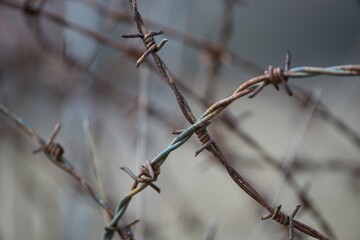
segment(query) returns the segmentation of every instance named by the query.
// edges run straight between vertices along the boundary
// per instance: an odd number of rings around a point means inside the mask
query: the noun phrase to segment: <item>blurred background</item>
[[[87,181],[101,191],[113,209],[131,188],[132,179],[118,167],[126,166],[136,172],[139,166],[165,149],[174,137],[172,130],[187,128],[189,124],[182,115],[172,91],[158,73],[144,63],[136,69],[135,61],[144,48],[140,39],[123,39],[120,34],[136,32],[128,0],[91,0],[47,1],[39,15],[26,14],[22,9],[22,1],[0,0],[0,103],[20,115],[45,139],[50,135],[55,124],[60,121],[62,128],[56,140],[65,148],[65,155]],[[306,194],[318,215],[304,205],[296,218],[334,239],[352,240],[360,238],[360,154],[360,84],[359,77],[319,77],[289,80],[291,87],[302,97],[288,97],[282,88],[278,93],[270,86],[253,99],[243,98],[229,106],[225,113],[232,116],[233,124],[228,125],[219,115],[208,128],[229,161],[273,206],[280,204],[288,215]],[[176,78],[180,89],[198,118],[208,107],[203,103],[211,104],[229,95],[241,84],[250,78],[263,73],[270,65],[284,67],[286,50],[291,51],[291,66],[329,66],[360,63],[360,2],[355,0],[337,1],[333,0],[303,1],[218,0],[180,1],[151,0],[138,2],[139,10],[150,30],[164,30],[164,35],[156,37],[158,43],[163,37],[170,40],[158,53]],[[287,230],[272,221],[259,221],[266,212],[234,183],[220,164],[206,151],[194,158],[195,152],[200,146],[199,139],[193,138],[171,154],[163,166],[157,184],[161,189],[160,195],[149,187],[134,198],[122,219],[128,223],[136,219],[141,220],[132,228],[137,239],[288,239]],[[42,154],[31,154],[37,145],[4,116],[0,115],[0,239],[101,239],[108,220],[96,204],[71,177],[53,164]],[[290,172],[297,184],[289,184],[280,168]],[[93,163],[95,159],[101,181],[95,179]],[[35,0],[29,3],[36,8],[44,2]],[[297,234],[296,239],[310,238]]]

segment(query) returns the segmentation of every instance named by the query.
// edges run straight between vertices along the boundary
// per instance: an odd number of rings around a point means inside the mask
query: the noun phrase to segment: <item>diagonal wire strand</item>
[[[290,146],[288,150],[282,166],[283,171],[280,174],[276,182],[273,187],[272,194],[273,192],[272,198],[270,201],[272,206],[276,206],[277,201],[284,183],[284,182],[289,174],[293,161],[294,161],[300,145],[304,136],[305,132],[312,117],[318,101],[319,101],[321,92],[322,91],[318,90],[313,92],[312,98],[313,100],[311,105],[306,108],[301,117],[299,121],[299,124],[293,138]],[[256,239],[260,239],[261,233],[262,233],[263,225],[261,221],[258,225],[256,232]]]

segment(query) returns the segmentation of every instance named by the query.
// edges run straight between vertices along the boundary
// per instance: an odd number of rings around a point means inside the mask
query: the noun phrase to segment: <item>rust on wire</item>
[[[238,98],[245,95],[244,92],[251,93],[257,90],[254,96],[258,93],[267,85],[271,84],[278,90],[281,83],[290,96],[291,91],[286,84],[289,77],[309,77],[323,74],[345,76],[352,76],[360,74],[360,65],[339,66],[326,68],[304,67],[289,70],[290,60],[290,56],[288,53],[285,69],[269,67],[265,74],[249,80],[244,86],[240,86],[238,90],[230,98],[222,100],[214,105],[209,113],[214,116],[220,112],[225,108],[233,101]],[[273,209],[267,205],[250,185],[234,170],[227,163],[224,158],[223,163],[228,170],[229,174],[234,178],[236,177],[236,183],[250,195],[251,197],[262,205],[272,213],[270,217],[277,219],[281,222],[289,222],[288,225],[291,226],[291,221],[299,231],[308,230],[307,234],[311,236],[321,237],[321,239],[328,239],[316,233],[310,227],[305,229],[304,225],[293,220],[296,213],[295,211],[291,217],[281,213],[280,209]],[[147,33],[145,25],[141,22],[141,18],[136,8],[136,0],[131,1],[135,15],[135,20],[140,27],[143,34],[135,34],[131,37],[137,37],[142,38],[145,44],[146,51],[138,61],[138,67],[151,52],[155,56],[156,49],[150,50],[154,45],[158,47],[157,51],[162,47],[161,43],[157,46],[153,38],[155,35],[151,36]],[[200,121],[201,117],[197,120],[193,117],[190,109],[185,100],[177,89],[170,73],[162,61],[158,61],[159,65],[155,60],[159,69],[166,73],[164,76],[174,91],[178,101],[182,109],[190,123],[194,125],[196,121]],[[155,178],[155,174],[150,163],[150,169],[148,162],[140,170],[140,176],[136,176],[146,185],[150,185]],[[204,148],[208,148],[219,154],[216,158],[222,158],[220,150],[215,147],[216,143],[209,143],[212,138],[207,138],[205,134],[201,135],[201,130],[207,133],[206,128],[199,129],[201,128],[193,128],[194,132],[200,135],[199,138],[206,139],[201,141]],[[140,186],[137,190],[135,185],[132,190],[130,195],[131,197],[145,188]],[[109,44],[109,41],[98,37],[94,37],[105,44]],[[69,24],[56,18],[58,23],[65,24]],[[131,198],[127,197],[125,202],[127,205]],[[168,148],[167,153],[171,152],[174,148]],[[88,33],[81,28],[80,31]],[[51,151],[55,155],[57,151]],[[50,18],[50,14],[45,16]]]
[[[276,207],[273,213],[270,213],[261,217],[261,220],[266,220],[271,218],[272,219],[280,224],[284,226],[289,226],[289,239],[292,240],[294,239],[294,218],[301,206],[302,205],[297,205],[290,216],[281,211],[281,205],[280,205]]]
[[[288,54],[286,61],[285,71],[280,68],[269,67],[265,74],[252,78],[237,88],[232,95],[217,102],[207,109],[199,119],[195,118],[187,102],[178,89],[170,72],[165,64],[154,51],[152,55],[159,71],[173,91],[181,109],[185,117],[192,125],[183,131],[174,131],[180,135],[174,139],[167,148],[157,155],[158,156],[151,161],[160,165],[164,163],[169,154],[187,141],[190,137],[210,120],[222,111],[235,100],[254,92],[259,93],[265,86],[272,84],[276,89],[281,83],[289,95],[293,93],[287,85],[287,81],[289,77],[308,77],[323,74],[354,76],[359,72],[349,70],[347,66],[324,68],[312,68],[306,67],[289,70],[290,58]],[[215,142],[208,145],[203,139],[202,144],[207,146],[207,150],[211,152],[217,160],[223,164],[232,178],[246,193],[270,212],[274,214],[274,210],[264,199],[236,170],[232,168],[224,157],[220,149]],[[132,198],[148,186],[146,183],[140,184],[136,181],[131,190],[121,201],[118,206],[116,215],[108,226],[116,226],[117,222],[123,215]],[[136,37],[147,34],[147,29],[137,9],[137,0],[129,0],[133,10],[135,23],[139,34],[133,35]],[[320,239],[329,239],[316,230],[309,226],[300,222],[294,220],[293,227],[310,236]],[[112,232],[108,232],[104,234],[104,239],[108,240],[112,239]]]
[[[166,39],[162,39],[158,45],[156,43],[154,37],[155,36],[163,34],[163,31],[160,31],[156,32],[150,32],[146,34],[145,35],[141,33],[129,34],[123,34],[122,37],[125,38],[141,38],[143,41],[144,42],[146,51],[145,51],[137,61],[136,66],[139,67],[139,66],[145,59],[150,53],[154,52],[158,52],[164,45],[168,40]]]
[[[39,148],[33,151],[34,154],[38,153],[42,151],[47,155],[48,155],[51,157],[52,157],[58,161],[61,161],[62,156],[64,152],[64,151],[63,147],[59,144],[58,143],[54,143],[53,141],[58,133],[59,133],[61,126],[60,122],[59,124],[58,122],[55,126],[51,135],[46,141],[46,143]]]
[[[221,154],[221,150],[217,147],[215,143],[207,144],[212,138],[206,136],[202,131],[206,131],[206,127],[209,123],[209,121],[225,109],[233,102],[238,99],[254,92],[258,89],[259,84],[265,83],[265,86],[270,84],[277,85],[286,83],[283,81],[289,77],[308,77],[321,74],[345,76],[353,76],[357,73],[351,68],[347,66],[338,66],[325,68],[303,67],[288,70],[285,72],[279,70],[275,70],[271,67],[265,74],[253,78],[247,81],[236,89],[232,95],[215,103],[206,110],[199,119],[196,120],[191,126],[184,130],[175,132],[180,134],[171,142],[169,146],[157,155],[151,162],[160,167],[165,161],[169,154],[183,144],[190,138],[192,134],[197,133],[203,145],[209,149],[215,151],[211,151],[216,157],[220,159],[222,163],[226,168],[229,174],[238,185],[250,196],[270,212],[271,214],[263,217],[263,220],[273,217],[272,218],[284,226],[290,225],[290,228],[295,228],[308,235],[320,239],[330,239],[313,228],[303,223],[293,220],[297,211],[290,217],[280,211],[281,206],[274,210],[264,199],[237,171],[231,167]],[[133,197],[147,187],[149,184],[143,180],[143,185],[135,184],[132,189],[120,203],[116,215],[109,226],[114,226],[124,213],[128,205]],[[112,239],[112,232],[108,232],[104,235],[104,239],[108,240]],[[357,66],[355,66],[355,71],[357,71]],[[289,56],[287,60],[289,63]],[[149,169],[149,176],[151,177]]]
[[[249,97],[252,98],[256,96],[263,88],[270,84],[272,84],[277,91],[279,91],[279,85],[281,84],[284,88],[286,92],[289,96],[293,96],[293,93],[288,85],[287,86],[288,77],[284,75],[284,70],[279,67],[275,68],[274,67],[270,65],[266,71],[264,73],[265,76],[267,76],[267,80],[265,80],[261,83],[259,85],[255,90]],[[290,65],[290,53],[288,50],[286,54],[285,72],[289,71]]]
[[[140,171],[140,173],[138,176],[133,173],[129,168],[125,167],[120,167],[120,169],[121,169],[127,173],[130,177],[138,183],[145,183],[150,185],[153,189],[159,193],[160,193],[160,188],[153,183],[154,182],[156,181],[160,173],[160,168],[155,165],[153,167],[150,161],[147,161],[139,167]]]
[[[211,122],[207,122],[209,123],[201,127],[197,130],[196,129],[195,133],[202,144],[202,146],[195,152],[195,156],[196,156],[202,152],[205,149],[209,147],[210,147],[210,145],[214,143],[214,142],[206,129],[206,128],[210,123]]]

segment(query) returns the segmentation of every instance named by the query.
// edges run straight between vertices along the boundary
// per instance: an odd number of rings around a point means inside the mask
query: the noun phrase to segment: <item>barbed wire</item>
[[[156,158],[151,161],[151,165],[155,165],[157,170],[170,153],[187,141],[195,131],[201,127],[209,121],[235,100],[243,96],[251,93],[252,98],[261,91],[267,85],[272,84],[278,91],[280,83],[284,87],[289,96],[293,93],[287,85],[287,81],[289,77],[307,77],[322,74],[340,76],[350,76],[359,75],[359,65],[352,65],[352,71],[349,72],[348,66],[339,66],[327,68],[312,68],[307,67],[296,69],[288,70],[290,63],[289,53],[286,61],[285,72],[283,69],[270,67],[264,74],[249,80],[243,84],[229,97],[219,101],[206,110],[202,116],[192,126],[181,132],[179,136],[172,141],[168,148],[163,150]],[[213,140],[206,148],[208,150],[225,165],[230,175],[239,186],[243,189],[255,200],[268,209],[270,213],[274,214],[274,209],[270,207],[260,195],[242,178],[240,182],[236,181],[235,170],[229,167],[219,148]],[[158,56],[155,52],[151,52],[156,64],[173,91],[185,116],[191,124],[193,116],[189,107],[174,83],[171,75],[164,62]],[[124,213],[133,196],[143,190],[147,185],[145,182],[138,186],[139,182],[135,182],[131,191],[119,204],[117,213],[110,225],[116,225],[117,221]],[[144,35],[148,33],[145,25],[137,8],[137,4],[136,0],[129,1],[132,5],[134,16],[134,20],[139,33]],[[321,239],[328,239],[326,237],[310,227],[296,221],[294,227],[303,232],[311,236]],[[104,234],[104,239],[112,239],[112,232],[108,231]]]
[[[206,39],[202,39],[191,34],[174,29],[166,25],[153,20],[154,19],[143,18],[151,27],[162,29],[166,34],[166,35],[171,37],[175,40],[180,41],[189,46],[204,50],[209,54],[210,58],[219,58],[222,62],[225,58],[241,69],[251,70],[252,72],[261,73],[264,69],[257,64],[241,57],[236,54],[221,43],[221,40],[224,40],[224,36],[220,38],[220,44],[217,42],[211,42]],[[343,121],[330,112],[328,109],[322,109],[318,106],[315,112],[319,114],[315,115],[332,124],[338,129],[340,133],[351,140],[358,149],[360,149],[360,137]],[[132,17],[127,11],[120,9],[110,8],[101,2],[93,0],[76,0],[76,2],[80,2],[91,7],[102,15],[114,21],[120,21],[129,23],[132,21]],[[305,90],[297,88],[298,92],[294,94],[295,98],[303,104],[307,104],[304,98],[308,94]],[[185,84],[180,81],[177,81],[178,85],[183,88]],[[325,105],[320,101],[319,106]],[[229,13],[224,17],[228,18]],[[214,66],[213,71],[216,71]]]
[[[267,71],[262,75],[258,76],[247,81],[238,87],[234,93],[230,96],[217,102],[207,109],[201,116],[197,122],[181,132],[170,144],[167,148],[160,152],[151,162],[151,166],[159,169],[171,152],[175,150],[183,144],[199,129],[209,123],[210,120],[216,116],[229,105],[234,101],[246,95],[253,93],[259,93],[259,89],[262,90],[264,85],[273,84],[278,90],[278,86],[288,80],[285,78],[302,78],[320,75],[349,76],[356,76],[360,75],[360,65],[347,65],[345,66],[337,66],[325,68],[305,67],[294,68],[284,72],[281,68],[275,68],[277,74],[276,76],[274,71]],[[115,225],[124,213],[132,197],[144,189],[149,183],[142,183],[139,187],[137,182],[136,187],[130,192],[127,195],[121,202],[118,208],[118,210],[113,220],[110,224],[110,226]],[[110,239],[107,234],[103,239]],[[143,173],[139,173],[140,177]],[[320,239],[327,239],[326,238],[318,238]]]
[[[138,49],[123,45],[121,42],[117,42],[109,38],[104,35],[83,27],[67,20],[60,16],[42,9],[39,11],[35,9],[31,11],[25,11],[24,4],[5,0],[0,0],[0,3],[8,7],[21,10],[25,13],[30,12],[32,17],[42,17],[62,26],[68,28],[92,38],[101,43],[125,53],[132,58],[139,58],[142,54]],[[165,30],[170,35],[177,39],[177,38],[182,39],[185,44],[206,50],[213,55],[231,55],[231,57],[239,67],[246,66],[252,68],[257,72],[262,71],[262,67],[261,67],[238,56],[222,46],[205,40],[194,37],[191,35],[171,28],[167,26],[146,18],[146,21],[151,23],[152,26],[157,26]],[[338,130],[352,141],[357,148],[360,148],[360,137],[344,122],[326,109],[316,108],[316,113],[325,120],[333,124]],[[129,22],[130,16],[127,12],[119,10],[110,9],[99,2],[91,0],[76,0],[76,2],[88,3],[96,8],[100,14],[108,15],[112,18]],[[306,91],[299,89],[299,94],[293,96],[303,104],[306,104]],[[177,81],[180,87],[184,88],[187,91],[191,90],[181,81]],[[154,70],[154,66],[147,62],[151,69]],[[201,98],[199,101],[202,102]]]
[[[268,78],[261,81],[260,82],[249,87],[252,93],[256,92],[256,90],[258,94],[266,85],[271,84],[276,88],[279,85],[283,85],[286,89],[287,78],[292,77],[296,78],[313,76],[325,74],[328,75],[342,76],[346,76],[359,75],[359,65],[350,65],[346,66],[338,66],[326,68],[302,67],[298,69],[293,69],[289,71],[279,71],[279,68],[274,69],[274,68],[268,69],[269,73],[265,73],[264,75],[268,75]],[[190,134],[192,134],[201,129],[206,131],[206,125],[211,123],[205,121],[204,125],[197,127],[199,128]],[[203,145],[205,149],[206,148],[212,146],[213,142],[206,141]],[[183,101],[182,95],[176,97],[182,101]],[[184,142],[185,142],[189,139],[187,138]],[[293,73],[289,72],[293,70]],[[224,108],[228,107],[226,105]],[[208,143],[210,145],[205,145]],[[169,153],[173,151],[172,149]],[[148,169],[150,171],[149,166]],[[222,111],[223,109],[219,110]],[[217,115],[218,113],[214,114]]]
[[[93,199],[99,206],[105,210],[109,218],[111,219],[114,217],[114,213],[110,206],[101,196],[94,187],[87,182],[76,170],[72,163],[68,159],[64,157],[64,148],[58,143],[54,143],[53,141],[60,129],[60,125],[59,123],[55,125],[53,132],[48,140],[45,140],[39,136],[29,123],[28,123],[16,114],[10,110],[0,103],[0,113],[1,113],[11,120],[14,124],[18,126],[20,130],[35,141],[39,148],[32,152],[35,153],[42,152],[51,162],[64,171],[70,175],[76,182],[80,184],[85,193]],[[129,237],[125,239],[132,239],[132,233],[128,226],[124,225],[126,226],[118,227],[112,231],[117,231],[122,238]]]
[[[175,29],[161,23],[157,22],[152,19],[144,18],[144,19],[151,27],[164,30],[167,36],[171,36],[174,40],[181,41],[188,46],[204,50],[210,55],[210,57],[218,58],[222,61],[225,59],[229,59],[232,63],[241,69],[251,70],[252,72],[261,73],[264,69],[257,64],[239,56],[222,44],[217,42],[212,42]],[[92,0],[76,0],[79,2],[86,4],[94,9],[104,16],[115,21],[120,21],[130,23],[132,20],[132,16],[126,11],[122,9],[109,8],[104,4],[98,1]],[[334,124],[335,127],[338,128],[339,132],[347,137],[354,143],[356,147],[360,149],[360,137],[343,121],[332,114],[329,110],[321,109],[317,106],[316,111],[322,119]],[[304,97],[308,93],[302,89],[298,89],[298,93],[293,96],[303,104],[307,104],[304,101]],[[177,80],[178,85],[183,88],[185,84]],[[323,105],[320,100],[319,105]],[[226,19],[229,15],[227,12]],[[221,37],[223,41],[225,37]],[[214,71],[215,67],[211,70]]]
[[[292,95],[286,84],[287,78],[293,75],[300,76],[295,74],[304,72],[308,74],[319,74],[319,69],[311,69],[307,68],[303,69],[297,69],[288,71],[286,76],[281,68],[274,69],[270,66],[269,69],[264,75],[251,79],[237,89],[232,96],[229,97],[218,102],[209,108],[199,119],[195,124],[180,133],[178,137],[174,139],[167,149],[163,150],[155,159],[151,161],[151,165],[155,165],[158,169],[170,153],[187,141],[195,131],[215,116],[235,100],[243,96],[252,92],[256,94],[260,92],[266,85],[271,84],[278,89],[278,85],[280,84],[284,85],[289,95]],[[148,184],[144,183],[138,187],[134,187],[139,183],[135,183],[133,189],[121,202],[118,208],[118,212],[111,223],[116,225],[116,220],[121,217],[130,201],[132,197],[143,189]],[[136,1],[132,1],[132,6],[134,11],[135,19],[139,32],[144,31],[144,27],[139,13],[137,12]],[[346,75],[358,73],[355,68],[355,73],[342,71],[344,69],[337,69],[333,72],[331,68],[322,71],[323,74],[337,74]],[[111,232],[107,231],[103,239],[111,239]],[[255,88],[253,88],[254,85],[259,85]]]

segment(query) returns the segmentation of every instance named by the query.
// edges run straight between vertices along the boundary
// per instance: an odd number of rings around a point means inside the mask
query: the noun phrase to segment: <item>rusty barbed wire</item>
[[[150,19],[146,19],[152,26],[164,29],[165,31],[176,39],[182,39],[185,44],[195,47],[204,49],[207,51],[216,55],[230,55],[236,65],[240,67],[242,66],[246,66],[253,69],[257,72],[262,71],[263,68],[238,56],[229,50],[215,43],[205,40],[197,38],[189,34],[173,29],[172,28],[154,21]],[[45,18],[55,23],[73,30],[90,37],[104,44],[126,53],[126,54],[131,57],[137,58],[142,55],[135,49],[124,46],[120,43],[112,40],[103,35],[90,30],[68,21],[58,15],[46,11],[42,9],[41,11],[37,11],[37,16]],[[357,148],[360,148],[360,138],[349,126],[327,110],[317,108],[316,111],[321,118],[334,124],[336,128],[353,142]],[[119,9],[110,9],[98,1],[88,0],[76,0],[79,2],[88,4],[96,9],[101,14],[107,16],[109,15],[113,18],[123,21],[129,22],[132,18],[127,12]],[[0,3],[8,7],[21,10],[25,8],[22,3],[18,3],[6,0],[0,0]],[[304,103],[304,97],[307,93],[303,90],[299,90],[300,94],[295,94],[295,98]],[[187,91],[190,90],[179,80],[178,84]]]
[[[206,99],[204,100],[196,95],[195,92],[179,79],[177,79],[177,83],[184,89],[190,91],[191,96],[195,96],[200,103],[207,107],[213,102],[212,96],[216,96],[217,82],[223,63],[224,54],[218,54],[206,48],[204,48],[209,56],[209,60],[206,63],[213,66],[209,69],[208,80],[208,86],[206,90]],[[259,153],[266,162],[279,171],[283,171],[283,166],[279,163],[260,145],[248,134],[241,130],[236,124],[237,118],[232,116],[230,112],[225,112],[221,119],[224,124],[228,126],[231,130],[235,130],[236,135],[245,141],[248,145]],[[307,194],[303,192],[301,187],[295,180],[292,173],[288,172],[286,175],[285,181],[291,186],[298,198],[305,207],[305,209],[308,209],[324,230],[327,235],[335,239],[335,233]],[[226,46],[229,40],[232,30],[233,25],[232,23],[234,12],[234,2],[230,0],[223,0],[224,5],[221,28],[218,41],[221,45],[223,53],[228,52],[231,59],[237,59],[237,55],[231,54],[230,50]],[[288,79],[281,78],[281,74],[277,74],[279,79],[273,79],[283,83],[284,87],[288,94],[289,95],[294,95],[286,83]],[[285,62],[285,71],[289,70],[291,60],[289,51],[287,51]],[[217,134],[216,127],[213,131],[217,139],[221,139],[221,134]],[[195,156],[201,151],[206,148],[207,145],[203,145],[195,154]],[[255,66],[254,70],[261,72],[261,67],[254,65]],[[270,65],[268,72],[274,74],[273,69]],[[195,39],[191,39],[190,44],[197,41]],[[295,94],[296,97],[303,94]],[[170,34],[172,34],[172,29],[170,28]],[[277,68],[278,72],[283,70]],[[225,150],[229,153],[229,148]],[[255,96],[256,92],[251,95]],[[261,90],[260,86],[257,90]],[[235,61],[235,64],[240,63]]]
[[[284,75],[284,70],[279,67],[275,68],[274,69],[271,65],[267,68],[269,69],[263,73],[268,76],[268,79],[263,81],[257,88],[249,97],[252,98],[256,96],[263,88],[270,84],[272,84],[277,91],[279,91],[279,85],[281,84],[289,96],[292,96],[293,94],[290,88],[287,84],[288,79],[289,78]],[[288,71],[290,67],[290,53],[291,52],[287,51],[286,56],[285,67],[285,71]]]
[[[91,197],[99,206],[105,210],[109,218],[113,218],[114,213],[110,206],[100,195],[93,186],[90,185],[76,170],[72,163],[63,156],[64,150],[61,145],[53,142],[53,140],[57,134],[60,130],[60,123],[56,124],[53,132],[50,137],[47,141],[43,140],[30,125],[16,114],[1,104],[0,105],[0,112],[9,119],[24,133],[35,141],[39,147],[39,149],[33,151],[33,153],[37,153],[41,151],[45,154],[50,161],[63,170],[69,174],[76,182],[80,184],[85,193]],[[117,231],[123,239],[134,239],[131,229],[126,225],[124,226],[118,227],[113,231]]]
[[[270,213],[261,217],[261,220],[266,220],[271,218],[280,224],[284,226],[289,226],[289,240],[293,240],[294,238],[294,218],[301,206],[302,205],[297,205],[290,216],[281,211],[281,205],[278,205],[273,213]]]
[[[263,89],[262,85],[271,83],[277,88],[279,84],[283,84],[288,77],[291,77],[291,71],[286,71],[287,75],[286,76],[283,70],[274,72],[270,69],[262,75],[249,80],[243,84],[235,91],[233,95],[214,104],[191,126],[184,131],[180,133],[180,135],[172,141],[168,148],[162,151],[156,158],[151,161],[152,164],[157,164],[158,169],[170,153],[180,146],[189,139],[194,132],[219,113],[230,104],[237,99],[254,91],[257,89],[257,94]],[[255,200],[265,207],[269,212],[273,213],[274,209],[269,206],[250,184],[247,183],[244,178],[241,177],[239,173],[229,166],[215,142],[211,142],[213,143],[207,148],[226,168],[231,176],[237,184]],[[156,64],[176,96],[182,111],[190,123],[194,122],[194,117],[186,101],[178,90],[166,65],[154,52],[152,55]],[[118,206],[116,215],[109,225],[112,227],[116,226],[118,221],[124,213],[133,196],[135,195],[148,186],[144,183],[138,186],[139,182],[135,182],[132,189],[120,203]],[[134,12],[134,18],[136,26],[140,34],[147,34],[147,29],[137,9],[137,4],[136,0],[129,0]],[[311,236],[321,239],[329,239],[314,229],[299,222],[295,222],[295,228]],[[103,239],[112,239],[112,231],[106,231]],[[358,71],[355,71],[355,73],[351,73],[351,75],[358,75]],[[274,73],[278,74],[276,78],[274,78]],[[315,69],[305,69],[310,71]],[[342,73],[343,75],[347,75],[346,73]],[[341,72],[339,69],[337,73]]]
[[[48,155],[52,157],[58,161],[61,161],[62,156],[64,152],[64,151],[63,147],[59,144],[58,143],[54,143],[53,141],[58,133],[59,133],[61,126],[60,122],[59,124],[58,122],[55,126],[51,135],[46,141],[46,143],[39,148],[33,151],[34,154],[39,153],[42,151]]]
[[[245,144],[256,151],[265,162],[275,169],[281,172],[284,170],[283,165],[276,160],[260,143],[249,134],[245,131],[239,127],[237,117],[233,115],[228,111],[221,113],[220,118],[226,127],[227,127],[237,136],[244,141]],[[308,209],[318,223],[328,236],[329,236],[333,239],[336,239],[334,232],[329,224],[321,213],[319,209],[315,204],[315,203],[306,192],[304,192],[302,188],[293,175],[291,171],[287,173],[285,180],[290,186],[294,191],[301,203],[304,209]],[[207,99],[196,94],[192,94],[195,92],[181,79],[177,78],[177,83],[188,93],[199,103],[206,108],[211,105]],[[293,97],[298,97],[300,94],[294,94]],[[316,108],[319,112],[322,108]]]
[[[160,188],[153,183],[154,182],[156,181],[160,173],[160,169],[158,168],[153,167],[150,161],[147,161],[139,167],[140,171],[139,175],[137,177],[129,168],[125,167],[120,167],[120,169],[121,169],[127,173],[135,182],[140,183],[146,183],[150,185],[153,189],[159,193],[160,193]]]
[[[212,56],[220,57],[220,59],[229,58],[233,64],[240,68],[252,69],[255,72],[262,72],[264,68],[239,56],[225,46],[220,44],[196,37],[191,34],[177,30],[151,19],[144,18],[149,25],[153,27],[162,29],[175,40],[181,41],[185,44],[189,46],[205,50],[207,52]],[[126,10],[110,8],[99,1],[91,0],[77,0],[77,1],[88,5],[104,16],[108,16],[115,21],[121,21],[129,23],[133,18]],[[347,125],[342,121],[327,110],[317,108],[316,111],[322,119],[334,124],[335,127],[339,129],[339,132],[343,134],[353,142],[358,149],[360,148],[360,137]],[[295,98],[304,103],[303,96],[306,95],[306,91],[300,90],[298,94],[294,94]],[[178,81],[179,87],[184,87],[184,84]]]
[[[256,72],[262,71],[262,67],[248,61],[233,53],[229,50],[217,44],[202,39],[196,38],[189,34],[176,30],[154,21],[146,19],[152,26],[164,29],[167,33],[172,35],[175,39],[179,38],[182,39],[184,43],[198,48],[202,48],[211,53],[223,55],[230,55],[238,67],[246,66],[256,70]],[[37,16],[45,18],[55,23],[73,30],[90,37],[101,43],[109,46],[125,53],[132,58],[137,58],[142,55],[140,54],[137,49],[125,46],[103,35],[68,21],[59,15],[43,10],[38,12]],[[347,137],[360,149],[360,138],[357,134],[353,132],[349,126],[327,110],[317,108],[315,113],[319,113],[319,116],[333,124],[343,134]],[[119,9],[116,10],[107,8],[106,6],[99,2],[91,0],[77,0],[77,2],[88,3],[102,14],[107,16],[109,12],[111,12],[111,16],[117,19],[129,22],[131,18],[128,13]],[[23,4],[5,0],[0,0],[0,3],[8,7],[21,10],[24,8]],[[304,104],[304,97],[306,93],[304,90],[300,90],[300,94],[294,94],[295,97]],[[190,89],[181,81],[177,81],[180,86],[187,91]],[[148,65],[153,69],[153,65]],[[202,102],[201,98],[199,101]]]
[[[158,52],[165,44],[168,40],[166,39],[162,39],[158,45],[156,43],[154,37],[155,36],[163,34],[163,31],[159,31],[157,32],[152,32],[145,34],[146,35],[140,33],[130,34],[123,34],[122,37],[125,38],[140,38],[143,40],[145,47],[146,50],[141,56],[138,60],[136,64],[137,68],[141,64],[150,53],[154,52]]]
[[[264,75],[261,75],[251,79],[240,85],[232,95],[215,103],[205,111],[197,121],[197,122],[181,132],[170,144],[168,147],[161,152],[151,161],[151,165],[159,169],[171,152],[175,150],[188,140],[195,132],[205,125],[229,105],[236,100],[244,96],[255,92],[259,93],[263,88],[264,84],[268,85],[270,82],[276,87],[284,82],[280,81],[273,81],[272,71],[265,71]],[[285,71],[278,71],[276,72],[281,75],[277,79],[284,79],[292,77],[308,77],[320,74],[340,76],[355,76],[360,75],[360,65],[347,65],[345,66],[338,66],[325,68],[303,67],[296,68]],[[137,181],[133,187],[133,188],[120,203],[116,214],[109,226],[112,227],[116,226],[117,222],[124,213],[132,197],[147,187],[148,183],[143,183],[139,186]],[[328,239],[320,234],[318,235],[312,235],[306,231],[308,226],[304,227],[304,225],[294,224],[294,227],[303,232],[319,239]],[[111,232],[107,231],[103,239],[111,239]],[[274,214],[275,210],[271,209],[270,214]]]
[[[260,86],[260,85],[256,87],[258,87],[258,90]],[[270,82],[271,84],[271,80],[269,80]],[[293,77],[295,77],[294,75]],[[315,70],[314,69],[314,71],[315,71]],[[308,73],[307,72],[307,74],[308,74]],[[316,74],[315,73],[315,75],[316,75]],[[331,75],[331,74],[330,73],[330,75]],[[259,92],[260,92],[261,91],[259,91]]]
[[[184,39],[184,43],[188,44],[191,46],[203,48],[209,52],[211,58],[223,58],[223,54],[219,54],[219,50],[229,52],[224,46],[213,45],[193,37],[187,34],[162,25],[160,25],[152,20],[147,19],[145,20],[155,26],[166,29],[167,34],[171,34],[176,40],[177,38]],[[241,138],[253,148],[258,151],[260,151],[260,155],[272,166],[280,170],[282,169],[282,166],[261,147],[252,137],[241,130],[235,125],[232,117],[229,112],[226,112],[221,119],[224,123],[230,127],[235,127],[237,135]],[[292,186],[304,206],[310,210],[311,212],[320,223],[322,227],[329,236],[335,236],[329,225],[319,211],[315,208],[314,204],[308,196],[302,192],[300,186],[295,181],[290,172],[287,176],[286,181]],[[113,9],[107,9],[113,12],[112,16],[118,16],[122,19],[128,21],[129,17],[125,11],[119,12]],[[188,88],[180,79],[176,79],[176,82],[184,89],[191,93],[193,93],[192,89]],[[203,144],[195,154],[199,154],[204,149],[213,144],[213,141],[208,141],[208,144]],[[96,3],[93,1],[97,7],[98,11],[102,13],[107,10],[101,3]],[[249,62],[245,62],[240,58],[242,67],[244,65],[248,66]],[[211,68],[212,73],[219,73],[218,68]],[[237,59],[235,62],[238,63],[239,58],[230,53],[232,59]],[[255,69],[258,71],[261,67],[256,66]],[[221,38],[225,42],[227,40],[222,37]],[[152,70],[152,65],[148,64]],[[209,136],[206,130],[205,130],[206,135]],[[220,63],[219,61],[215,61],[215,63]],[[200,101],[204,106],[202,99]],[[209,106],[209,104],[205,104],[205,106]],[[200,142],[202,138],[200,135]]]

